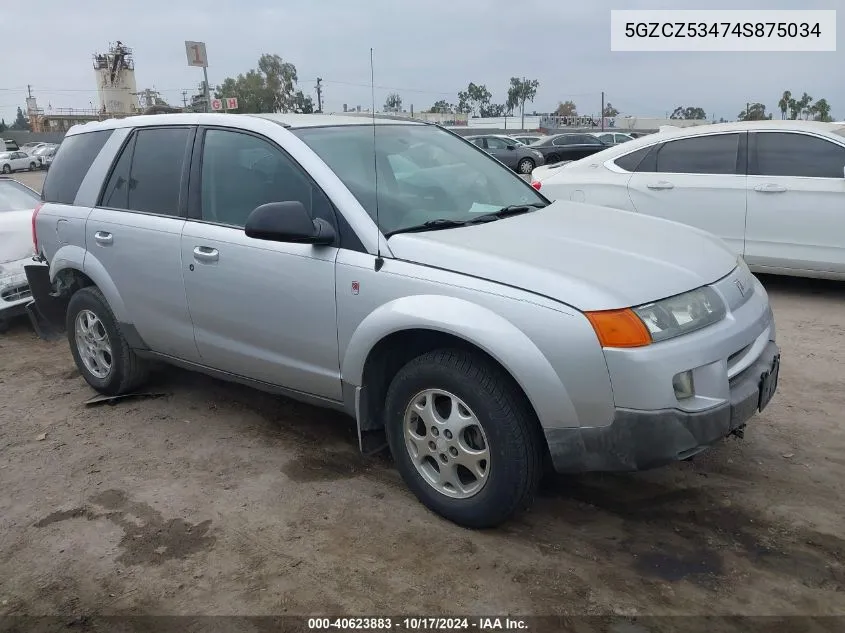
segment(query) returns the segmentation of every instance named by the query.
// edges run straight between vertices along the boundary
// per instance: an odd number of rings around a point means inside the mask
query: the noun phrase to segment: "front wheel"
[[[29,166],[29,171],[34,171],[36,168],[36,164],[35,162],[31,162]]]
[[[6,164],[8,165],[4,165],[2,169],[2,173],[6,174],[10,174],[12,170],[11,169],[10,165]]]
[[[388,390],[385,405],[386,431],[392,454],[402,477],[421,502],[435,512],[460,525],[475,528],[495,527],[530,505],[542,472],[542,443],[534,414],[516,386],[500,369],[481,356],[460,350],[435,350],[412,360],[397,373]]]
[[[535,162],[530,158],[524,158],[519,162],[518,167],[518,173],[526,175],[531,173],[535,167]]]
[[[106,395],[118,395],[128,393],[142,383],[148,373],[146,363],[135,354],[122,334],[115,318],[100,290],[92,285],[79,290],[72,296],[68,305],[66,319],[67,335],[74,360],[81,374],[91,387]]]

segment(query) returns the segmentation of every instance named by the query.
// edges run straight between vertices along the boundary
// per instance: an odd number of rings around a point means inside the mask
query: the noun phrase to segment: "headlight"
[[[542,158],[543,156],[544,155],[540,152],[536,150],[532,150],[535,156]]]
[[[634,308],[634,312],[643,322],[649,331],[654,342],[670,339],[706,327],[719,321],[726,316],[726,308],[720,296],[711,287],[703,287],[686,293]]]

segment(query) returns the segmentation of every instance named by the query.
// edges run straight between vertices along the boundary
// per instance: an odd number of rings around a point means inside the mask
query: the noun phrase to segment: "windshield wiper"
[[[455,220],[440,218],[424,222],[421,224],[405,227],[386,233],[384,237],[389,238],[396,234],[418,232],[433,230],[437,230],[457,227],[467,225],[466,221]]]
[[[477,216],[466,222],[468,224],[483,223],[529,212],[537,208],[542,208],[548,205],[542,203],[531,203],[533,204],[515,205],[511,205],[503,207],[496,211]]]

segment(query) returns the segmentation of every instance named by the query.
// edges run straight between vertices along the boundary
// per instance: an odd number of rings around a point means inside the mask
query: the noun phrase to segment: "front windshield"
[[[39,204],[40,199],[34,192],[23,186],[11,181],[0,181],[0,212],[23,210],[32,209]]]
[[[391,124],[373,126],[363,125],[310,128],[292,130],[324,160],[376,221],[375,163],[378,163],[378,225],[384,234],[438,220],[470,221],[475,217],[507,207],[521,205],[545,206],[546,202],[528,183],[482,151],[436,126]],[[376,152],[374,157],[374,127]]]

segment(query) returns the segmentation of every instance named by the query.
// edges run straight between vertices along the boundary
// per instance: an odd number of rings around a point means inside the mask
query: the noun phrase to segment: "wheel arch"
[[[434,349],[448,347],[474,351],[498,368],[514,385],[523,396],[538,422],[563,415],[577,421],[573,406],[564,386],[551,364],[528,336],[502,316],[487,308],[462,299],[436,295],[419,295],[395,300],[378,308],[362,321],[351,338],[342,362],[343,381],[360,389],[357,416],[360,431],[383,428],[382,412],[386,391],[393,376],[407,361]]]
[[[117,320],[121,322],[125,320],[126,309],[122,298],[117,288],[101,262],[94,256],[83,248],[78,246],[66,244],[57,250],[50,263],[49,277],[51,282],[61,295],[66,295],[73,292],[77,289],[90,285],[96,286],[102,293]]]

